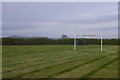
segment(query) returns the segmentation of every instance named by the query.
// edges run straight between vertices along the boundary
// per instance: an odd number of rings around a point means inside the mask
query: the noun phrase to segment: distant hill
[[[3,37],[6,38],[47,38],[49,37],[45,37],[35,36],[30,36],[32,37],[25,36],[15,35],[11,35],[13,36]]]
[[[9,38],[31,38],[26,36],[25,36],[13,35],[11,36],[6,37]]]

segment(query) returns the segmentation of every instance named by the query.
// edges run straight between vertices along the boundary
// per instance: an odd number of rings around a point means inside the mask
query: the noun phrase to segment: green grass
[[[118,58],[118,47],[113,45],[105,45],[103,48],[103,52],[100,52],[100,47],[99,45],[95,45],[77,46],[77,51],[73,51],[73,46],[71,45],[43,45],[39,46],[3,46],[3,59],[3,78],[15,78],[19,77],[24,78],[117,78],[118,72],[118,66],[117,62]],[[104,72],[105,74],[105,75],[103,74]]]

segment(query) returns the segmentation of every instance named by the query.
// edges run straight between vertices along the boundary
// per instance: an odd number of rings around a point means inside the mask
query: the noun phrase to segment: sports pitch
[[[3,78],[19,78],[17,77],[24,78],[117,78],[118,76],[118,46],[110,45],[104,45],[103,48],[103,52],[100,51],[100,45],[87,45],[77,46],[77,50],[75,52],[73,49],[73,45],[44,45],[38,46],[32,45],[34,46],[3,46],[2,48],[3,64]]]

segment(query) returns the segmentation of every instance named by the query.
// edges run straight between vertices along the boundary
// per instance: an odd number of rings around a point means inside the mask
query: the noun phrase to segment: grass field
[[[19,77],[24,78],[117,78],[118,76],[118,60],[117,62],[118,56],[118,47],[116,46],[106,46],[108,45],[103,46],[103,52],[100,52],[100,46],[96,45],[77,46],[77,50],[75,51],[73,51],[73,46],[71,45],[42,45],[40,46],[3,46],[3,69],[3,78],[10,78],[15,77],[15,78]]]

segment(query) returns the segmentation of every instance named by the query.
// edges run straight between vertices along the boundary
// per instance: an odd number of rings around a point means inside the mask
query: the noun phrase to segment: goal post
[[[103,42],[102,39],[103,41],[102,36],[102,23],[101,25],[101,51],[103,51]]]
[[[74,25],[74,29],[75,27],[74,32],[74,52],[76,49],[76,25]]]
[[[100,29],[101,27],[100,32],[100,50],[102,53],[103,49],[103,41],[102,34],[103,36],[102,31],[102,23],[101,25]],[[74,35],[74,52],[76,49],[76,45],[77,47],[76,40],[77,42],[76,34],[76,25],[74,25],[74,29],[75,27],[74,32],[75,30]],[[98,36],[99,35],[91,34],[86,34],[88,35],[85,34],[83,35],[77,35],[77,36],[88,37]]]
[[[76,49],[76,38],[74,38],[74,52]]]

